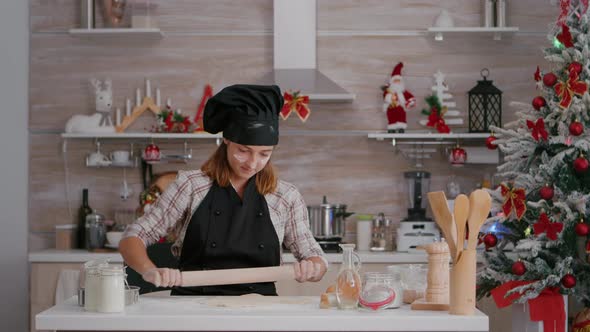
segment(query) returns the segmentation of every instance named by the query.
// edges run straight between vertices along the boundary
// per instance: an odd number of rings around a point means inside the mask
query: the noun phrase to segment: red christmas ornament
[[[452,166],[463,166],[465,163],[467,158],[467,154],[465,150],[459,146],[457,145],[456,147],[452,149],[450,154],[449,157],[449,161],[451,162]]]
[[[158,146],[152,143],[147,146],[144,151],[144,159],[147,161],[159,161],[161,156],[160,154],[160,150]]]
[[[571,274],[565,274],[561,280],[561,284],[566,288],[571,288],[575,287],[576,283],[576,277]]]
[[[571,73],[572,70],[576,72],[577,75],[580,75],[583,68],[581,63],[573,61],[575,62],[570,63],[570,64],[568,67],[568,71],[570,71]]]
[[[550,73],[545,74],[543,77],[543,83],[548,87],[552,87],[556,84],[558,79],[556,75],[550,72]]]
[[[541,198],[547,201],[552,199],[554,196],[554,189],[552,186],[546,185],[541,188],[539,193],[540,193]]]
[[[524,275],[526,273],[526,269],[525,264],[521,261],[520,260],[514,263],[513,264],[511,269],[513,274],[520,276]]]
[[[569,125],[569,130],[571,135],[572,134],[574,136],[578,136],[582,134],[584,129],[584,128],[583,124],[576,120]]]
[[[588,224],[584,223],[583,219],[578,223],[576,224],[575,229],[575,233],[579,236],[583,237],[587,236],[590,232],[590,226],[589,228]]]
[[[493,234],[486,234],[484,237],[483,241],[486,247],[486,249],[495,247],[496,246],[498,241],[497,237]]]
[[[587,159],[582,155],[576,159],[573,164],[573,166],[575,170],[578,174],[582,174],[586,172],[588,169],[589,163]]]
[[[533,108],[538,111],[539,110],[543,107],[547,105],[546,101],[543,96],[538,96],[533,99],[532,104]]]
[[[493,150],[497,149],[498,147],[497,145],[493,144],[492,143],[497,139],[494,135],[493,133],[487,138],[486,139],[485,143],[488,149]]]

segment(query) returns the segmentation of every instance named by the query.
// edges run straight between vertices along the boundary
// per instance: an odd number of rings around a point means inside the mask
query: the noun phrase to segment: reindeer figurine
[[[111,133],[116,132],[111,119],[112,99],[112,82],[109,78],[102,82],[94,78],[89,81],[93,87],[95,92],[95,105],[96,113],[89,115],[75,115],[70,118],[66,124],[65,131],[69,133]]]

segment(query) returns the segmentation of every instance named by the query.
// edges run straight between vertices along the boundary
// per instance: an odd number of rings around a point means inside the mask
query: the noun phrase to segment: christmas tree
[[[478,298],[489,295],[501,286],[513,285],[505,296],[514,296],[511,300],[521,303],[537,297],[545,290],[573,295],[588,307],[590,303],[590,267],[587,256],[590,211],[588,203],[590,196],[590,174],[588,158],[590,158],[590,96],[588,92],[590,81],[590,14],[584,1],[562,1],[561,12],[553,30],[548,35],[551,47],[544,49],[545,58],[549,63],[547,71],[531,68],[539,95],[533,99],[532,104],[512,103],[518,108],[517,119],[501,128],[492,128],[498,135],[493,144],[497,144],[505,156],[504,163],[498,167],[498,176],[504,182],[491,193],[497,211],[502,211],[488,221],[497,223],[489,227],[493,235],[486,235],[485,243],[494,246],[484,254],[485,267],[478,275]],[[516,255],[507,255],[503,250],[505,244],[510,242],[514,243]],[[495,236],[501,241],[487,241]],[[499,229],[503,230],[496,234],[492,232]]]

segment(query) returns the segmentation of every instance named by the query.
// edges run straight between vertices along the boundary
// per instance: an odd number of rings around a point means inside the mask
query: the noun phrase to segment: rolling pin
[[[295,276],[292,264],[280,266],[255,268],[227,269],[200,271],[187,271],[181,272],[182,282],[181,286],[186,287],[236,284],[266,282],[272,282],[282,280],[294,279]]]

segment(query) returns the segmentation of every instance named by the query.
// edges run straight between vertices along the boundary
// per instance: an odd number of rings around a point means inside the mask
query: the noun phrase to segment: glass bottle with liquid
[[[343,260],[338,274],[336,286],[336,296],[339,309],[357,309],[361,290],[361,282],[359,272],[361,263],[360,261],[360,257],[354,252],[355,244],[341,244],[339,245],[342,249]]]

